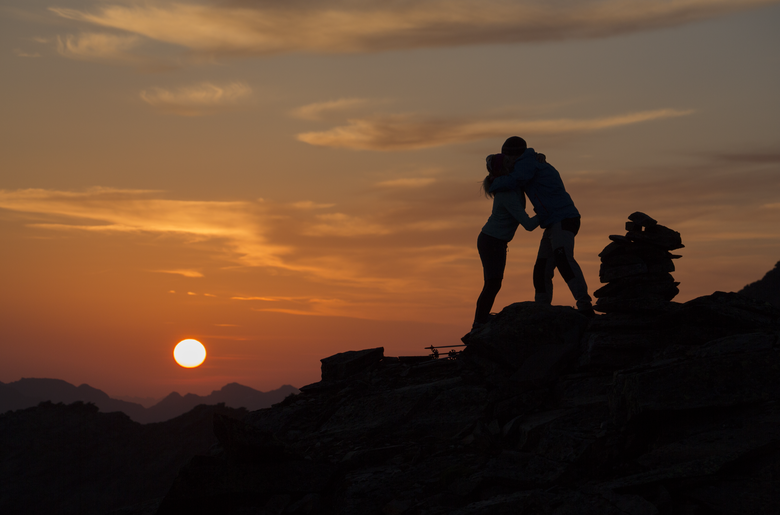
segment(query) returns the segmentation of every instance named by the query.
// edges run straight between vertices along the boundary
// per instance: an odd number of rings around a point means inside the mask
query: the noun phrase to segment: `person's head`
[[[492,154],[486,157],[486,167],[489,173],[482,182],[482,188],[486,196],[493,198],[494,194],[489,191],[491,185],[496,177],[509,174],[508,173],[505,156],[502,152],[502,154]]]
[[[510,156],[519,156],[523,154],[527,148],[526,140],[517,136],[512,136],[505,141],[501,149],[501,153]]]

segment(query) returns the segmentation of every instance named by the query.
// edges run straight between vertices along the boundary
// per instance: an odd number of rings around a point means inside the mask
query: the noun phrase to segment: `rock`
[[[282,442],[277,439],[273,433],[260,430],[244,422],[215,414],[213,423],[215,435],[228,455],[236,462],[274,462],[293,457],[291,453],[287,450]]]
[[[661,225],[644,213],[636,212],[629,216],[630,221],[626,223],[627,234],[625,236],[613,235],[609,237],[611,241],[600,254],[601,264],[599,273],[600,281],[607,285],[594,291],[594,296],[598,299],[594,309],[605,313],[616,312],[642,313],[665,311],[664,303],[670,301],[679,293],[678,284],[669,273],[675,271],[673,260],[681,257],[668,251],[684,247],[679,233]]]
[[[379,348],[369,349],[358,351],[350,351],[344,352],[325,358],[321,359],[322,381],[338,381],[344,379],[368,368],[380,362],[384,355],[384,349],[380,346]]]
[[[649,228],[657,225],[657,221],[645,214],[641,212],[635,212],[628,216],[631,223],[635,225],[637,231],[642,227]]]
[[[747,285],[741,290],[738,293],[744,296],[772,304],[776,308],[780,309],[780,260],[775,265],[773,269],[766,273],[762,279]]]
[[[722,408],[765,401],[780,398],[780,384],[776,379],[780,369],[780,345],[777,334],[765,333],[755,333],[744,335],[732,336],[713,341],[680,357],[656,361],[651,364],[620,371],[615,374],[613,391],[610,398],[610,405],[615,419],[621,422],[646,412],[693,410],[705,408]]]
[[[515,379],[519,381],[526,379],[533,381],[543,380],[553,370],[565,365],[565,361],[571,357],[571,351],[578,346],[582,334],[588,324],[588,319],[572,308],[559,306],[544,306],[531,302],[520,302],[506,307],[479,331],[470,334],[466,339],[468,353],[478,352],[507,367],[514,372],[523,369],[524,374],[516,375]],[[531,362],[528,367],[522,368],[529,358]],[[544,370],[533,370],[538,366]]]

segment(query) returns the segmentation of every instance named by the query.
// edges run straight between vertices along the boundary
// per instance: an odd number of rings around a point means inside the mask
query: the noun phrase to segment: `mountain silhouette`
[[[127,415],[134,421],[142,423],[163,422],[188,412],[198,405],[214,405],[222,403],[229,407],[253,410],[266,408],[281,401],[290,394],[299,392],[293,386],[285,385],[275,390],[263,392],[235,383],[231,383],[205,397],[189,393],[183,396],[174,391],[152,407],[146,408],[140,404],[111,398],[104,392],[85,384],[77,387],[63,380],[42,378],[23,378],[18,381],[5,384],[0,382],[0,413],[32,407],[42,402],[70,404],[76,402],[92,403],[105,413],[121,411]]]
[[[181,467],[197,456],[208,455],[217,440],[213,433],[213,418],[215,414],[239,420],[248,410],[214,406],[198,406],[187,413],[161,423],[141,424],[132,421],[123,412],[100,413],[95,405],[76,402],[70,404],[43,402],[36,406],[0,415],[0,513],[34,515],[89,515],[154,513],[154,507],[166,493]]]
[[[766,273],[762,279],[749,284],[737,293],[743,294],[742,295],[773,304],[775,307],[780,308],[780,260],[773,269]]]

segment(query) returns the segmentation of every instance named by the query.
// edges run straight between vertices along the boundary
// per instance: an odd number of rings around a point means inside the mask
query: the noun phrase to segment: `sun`
[[[178,343],[174,349],[173,354],[175,361],[181,366],[185,368],[194,368],[200,366],[204,361],[206,357],[206,349],[199,341],[192,339],[185,339]]]

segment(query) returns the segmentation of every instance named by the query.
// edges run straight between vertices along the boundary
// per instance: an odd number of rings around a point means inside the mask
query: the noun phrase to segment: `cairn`
[[[676,270],[673,260],[682,257],[669,252],[684,247],[679,233],[662,225],[645,213],[635,212],[629,216],[625,226],[627,231],[626,235],[609,235],[610,242],[599,255],[601,262],[599,274],[600,282],[607,284],[595,291],[594,296],[598,299],[594,308],[601,312],[663,311],[679,292],[678,285],[670,273]]]

